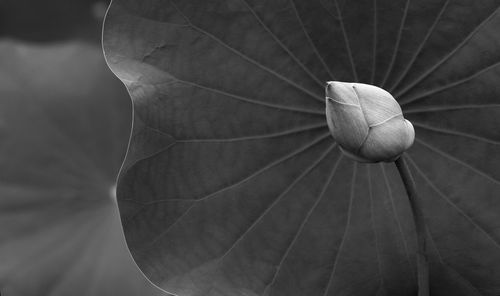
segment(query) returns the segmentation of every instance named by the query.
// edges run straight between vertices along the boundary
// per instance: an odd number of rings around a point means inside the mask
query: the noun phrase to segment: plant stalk
[[[415,225],[417,241],[417,252],[416,256],[418,289],[418,296],[430,296],[429,281],[429,268],[427,256],[426,235],[426,229],[422,207],[421,200],[418,198],[415,183],[408,166],[404,153],[394,162],[397,168],[401,177],[407,193]]]

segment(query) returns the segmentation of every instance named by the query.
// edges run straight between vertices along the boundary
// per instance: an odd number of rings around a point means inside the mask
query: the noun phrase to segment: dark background
[[[36,0],[2,0],[0,3],[0,38],[5,38],[22,40],[36,42],[52,42],[73,39],[78,39],[97,43],[100,41],[102,20],[106,9],[110,1],[94,0],[50,0],[46,1]]]

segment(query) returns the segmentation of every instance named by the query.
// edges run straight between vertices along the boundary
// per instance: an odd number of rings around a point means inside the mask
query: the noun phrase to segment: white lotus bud
[[[413,126],[408,120],[404,119],[401,108],[397,102],[390,93],[378,87],[366,84],[331,81],[326,84],[326,113],[327,123],[333,137],[337,142],[344,154],[360,162],[378,162],[383,161],[390,162],[396,159],[413,144],[415,134]]]

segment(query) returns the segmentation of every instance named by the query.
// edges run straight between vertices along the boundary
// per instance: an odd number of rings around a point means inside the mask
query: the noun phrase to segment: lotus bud
[[[366,84],[331,81],[326,84],[326,116],[328,126],[333,137],[337,142],[343,153],[351,158],[361,162],[378,162],[383,161],[388,162],[396,160],[399,156],[413,144],[415,134],[413,126],[408,120],[404,119],[401,108],[397,102],[390,93],[378,87]]]

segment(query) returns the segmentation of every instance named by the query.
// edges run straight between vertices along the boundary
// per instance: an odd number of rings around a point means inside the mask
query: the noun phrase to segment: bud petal
[[[327,123],[333,136],[340,144],[341,141],[343,147],[348,150],[357,150],[363,143],[368,135],[369,128],[362,110],[360,103],[354,90],[350,85],[339,82],[328,82],[326,89],[326,113]]]
[[[405,150],[409,149],[413,144],[414,143],[415,135],[415,131],[413,126],[411,122],[405,119],[406,131],[407,131],[405,147]]]
[[[402,111],[400,106],[390,93],[378,87],[372,85],[357,83],[352,83],[352,87],[357,93],[361,106],[366,118],[368,125],[372,126],[380,124],[390,118],[400,115],[402,116]]]
[[[343,153],[349,157],[361,162],[394,161],[413,144],[415,132],[411,123],[403,117],[401,108],[395,99],[386,91],[375,86],[358,83],[328,82],[326,89],[326,114],[327,122],[333,137],[338,143]]]

